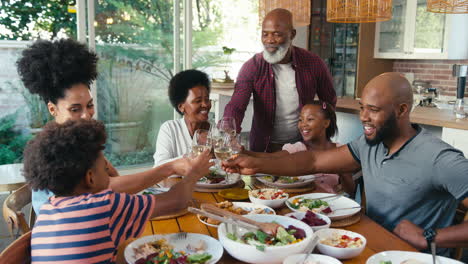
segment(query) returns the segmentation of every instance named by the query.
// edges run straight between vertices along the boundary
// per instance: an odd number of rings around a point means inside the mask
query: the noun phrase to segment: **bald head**
[[[413,96],[411,84],[408,81],[402,74],[394,72],[388,72],[379,75],[373,78],[365,87],[363,91],[363,96],[368,93],[373,94],[378,94],[388,100],[388,103],[395,105],[404,104],[402,103],[408,104],[411,108],[413,100]]]
[[[262,24],[262,28],[263,26],[264,28],[266,23],[271,23],[275,25],[282,25],[280,26],[287,28],[285,29],[292,30],[293,28],[293,18],[292,14],[289,10],[280,8],[278,8],[269,12],[265,17]]]

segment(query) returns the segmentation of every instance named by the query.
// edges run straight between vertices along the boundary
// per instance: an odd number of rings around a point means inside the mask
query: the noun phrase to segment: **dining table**
[[[412,246],[368,217],[364,214],[362,214],[359,222],[342,228],[343,229],[355,232],[361,234],[367,239],[367,243],[363,252],[358,256],[354,258],[345,260],[340,260],[345,264],[365,264],[368,258],[377,253],[389,250],[414,251],[418,251]],[[183,232],[204,234],[212,237],[216,239],[218,238],[217,228],[208,226],[199,221],[198,216],[190,212],[183,215],[166,219],[150,219],[142,235],[143,236],[158,234],[165,234]],[[203,203],[216,203],[228,200],[221,196],[216,192],[193,192],[193,203],[195,206]],[[223,264],[237,264],[246,263],[233,258],[224,250],[224,254],[218,263]],[[285,205],[283,207],[275,209],[277,214],[282,215],[292,212]],[[177,179],[166,179],[163,185],[167,187],[172,185],[177,182]],[[242,177],[246,182],[245,186],[250,186],[250,177]],[[291,197],[302,193],[290,193]],[[319,188],[311,192],[322,192]]]

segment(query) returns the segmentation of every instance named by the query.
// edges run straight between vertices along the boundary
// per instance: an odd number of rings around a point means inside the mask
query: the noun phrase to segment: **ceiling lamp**
[[[362,23],[377,22],[389,20],[392,18],[392,0],[327,0],[327,21],[335,23]]]
[[[444,13],[461,14],[468,13],[468,0],[427,0],[427,11],[437,13]]]
[[[259,0],[259,14],[260,24],[262,23],[264,18],[266,14],[272,10],[277,8],[281,8],[289,10],[293,15],[293,23],[295,27],[306,26],[310,24],[311,0]]]

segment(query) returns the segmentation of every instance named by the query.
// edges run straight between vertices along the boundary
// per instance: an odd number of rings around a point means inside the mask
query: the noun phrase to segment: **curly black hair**
[[[188,95],[190,89],[196,86],[205,86],[210,93],[210,82],[207,74],[198,70],[191,69],[177,73],[170,81],[168,91],[169,98],[172,105],[176,110],[180,114],[184,114],[178,109],[178,105],[182,103],[187,99]]]
[[[56,41],[38,40],[22,52],[22,56],[17,62],[17,70],[25,87],[33,94],[38,94],[46,103],[51,102],[56,104],[58,99],[64,97],[64,91],[72,86],[76,84],[84,84],[88,86],[96,79],[97,75],[96,65],[98,60],[96,53],[92,52],[83,44],[71,39],[61,39]]]
[[[50,122],[43,127],[43,129],[33,140],[29,141],[24,151],[24,168],[23,173],[27,182],[33,190],[42,190],[46,189],[51,191],[58,196],[68,196],[72,194],[75,188],[85,176],[88,170],[93,167],[100,153],[104,148],[103,144],[106,140],[105,126],[102,122],[94,120],[86,120],[83,119],[74,121],[70,120],[62,124],[54,122]]]

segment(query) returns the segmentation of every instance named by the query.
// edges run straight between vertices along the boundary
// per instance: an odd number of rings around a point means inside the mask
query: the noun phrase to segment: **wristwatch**
[[[425,238],[427,242],[427,247],[430,251],[431,247],[431,243],[435,242],[435,238],[437,234],[436,230],[435,230],[432,228],[428,228],[424,230],[423,235]]]

